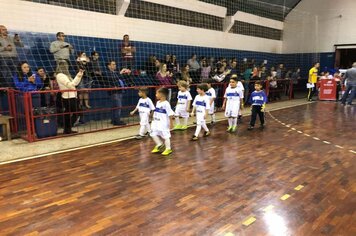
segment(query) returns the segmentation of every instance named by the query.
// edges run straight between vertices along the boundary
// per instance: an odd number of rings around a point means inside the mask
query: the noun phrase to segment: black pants
[[[78,111],[77,100],[76,98],[64,99],[62,98],[64,110],[65,113],[70,113],[64,115],[64,133],[70,133],[73,125],[76,121],[78,117],[78,115],[76,112]]]
[[[261,112],[262,108],[262,107],[257,105],[253,105],[252,108],[252,113],[251,117],[250,126],[254,126],[256,121],[257,115],[258,114],[260,119],[261,125],[264,125],[264,121],[265,121],[264,117],[264,113],[262,110]]]

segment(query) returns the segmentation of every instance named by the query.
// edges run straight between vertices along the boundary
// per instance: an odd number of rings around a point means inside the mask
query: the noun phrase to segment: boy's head
[[[209,90],[212,86],[211,86],[214,81],[214,80],[209,79],[209,80],[206,81],[206,83]]]
[[[199,95],[204,95],[205,93],[208,89],[208,85],[206,83],[202,83],[202,84],[197,85],[197,91]]]
[[[178,89],[182,92],[185,92],[188,88],[188,83],[186,81],[182,80],[181,80],[176,84],[178,85]]]
[[[237,81],[237,76],[235,77],[231,77],[230,80],[230,87],[232,88],[236,88],[237,87],[237,83],[238,79]]]
[[[261,81],[256,81],[254,87],[256,91],[260,91],[262,89],[262,85]]]
[[[144,98],[146,98],[148,94],[148,90],[149,91],[147,87],[141,87],[138,89],[138,93],[139,97]]]
[[[166,100],[166,99],[168,96],[169,92],[167,88],[159,88],[156,92],[156,98],[159,100]]]

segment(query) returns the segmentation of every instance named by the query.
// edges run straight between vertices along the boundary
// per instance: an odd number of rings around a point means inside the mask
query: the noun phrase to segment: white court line
[[[290,128],[295,131],[296,131],[296,128],[292,128],[294,127]]]
[[[314,140],[321,140],[317,137],[313,137]]]
[[[333,145],[337,148],[343,149],[344,147],[337,145]]]
[[[356,151],[352,150],[349,150],[349,152],[356,154]]]
[[[305,136],[310,137],[311,135],[304,133]]]
[[[331,144],[331,143],[327,141],[323,141],[323,143],[327,144]]]
[[[300,131],[296,131],[301,134],[304,132]]]

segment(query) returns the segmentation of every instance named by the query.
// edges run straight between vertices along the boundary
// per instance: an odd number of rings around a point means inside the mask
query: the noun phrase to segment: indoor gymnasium
[[[186,236],[190,235],[243,236],[269,235],[274,236],[349,236],[356,235],[356,109],[355,105],[356,83],[356,1],[352,0],[16,0],[0,0],[0,235],[51,235]]]

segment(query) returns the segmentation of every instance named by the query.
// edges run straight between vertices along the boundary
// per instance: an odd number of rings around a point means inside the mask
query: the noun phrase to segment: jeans
[[[111,93],[112,109],[113,107],[112,114],[112,118],[111,122],[114,124],[120,122],[121,116],[121,112],[122,102],[123,94],[121,93],[113,93],[112,95]]]
[[[72,127],[74,123],[75,123],[78,117],[78,115],[76,112],[78,111],[77,100],[76,98],[71,98],[69,99],[62,99],[64,108],[65,108],[65,113],[70,112],[69,114],[65,114],[64,117],[64,133],[68,133],[71,132]]]
[[[345,92],[342,97],[341,102],[343,104],[345,104],[347,101],[347,104],[351,105],[352,101],[356,94],[356,85],[347,85],[346,88]],[[351,94],[349,94],[350,92],[351,90]]]
[[[14,58],[0,57],[0,81],[0,87],[14,87],[13,76],[14,73],[16,73],[17,69],[16,70],[18,63],[18,59],[16,58]]]

